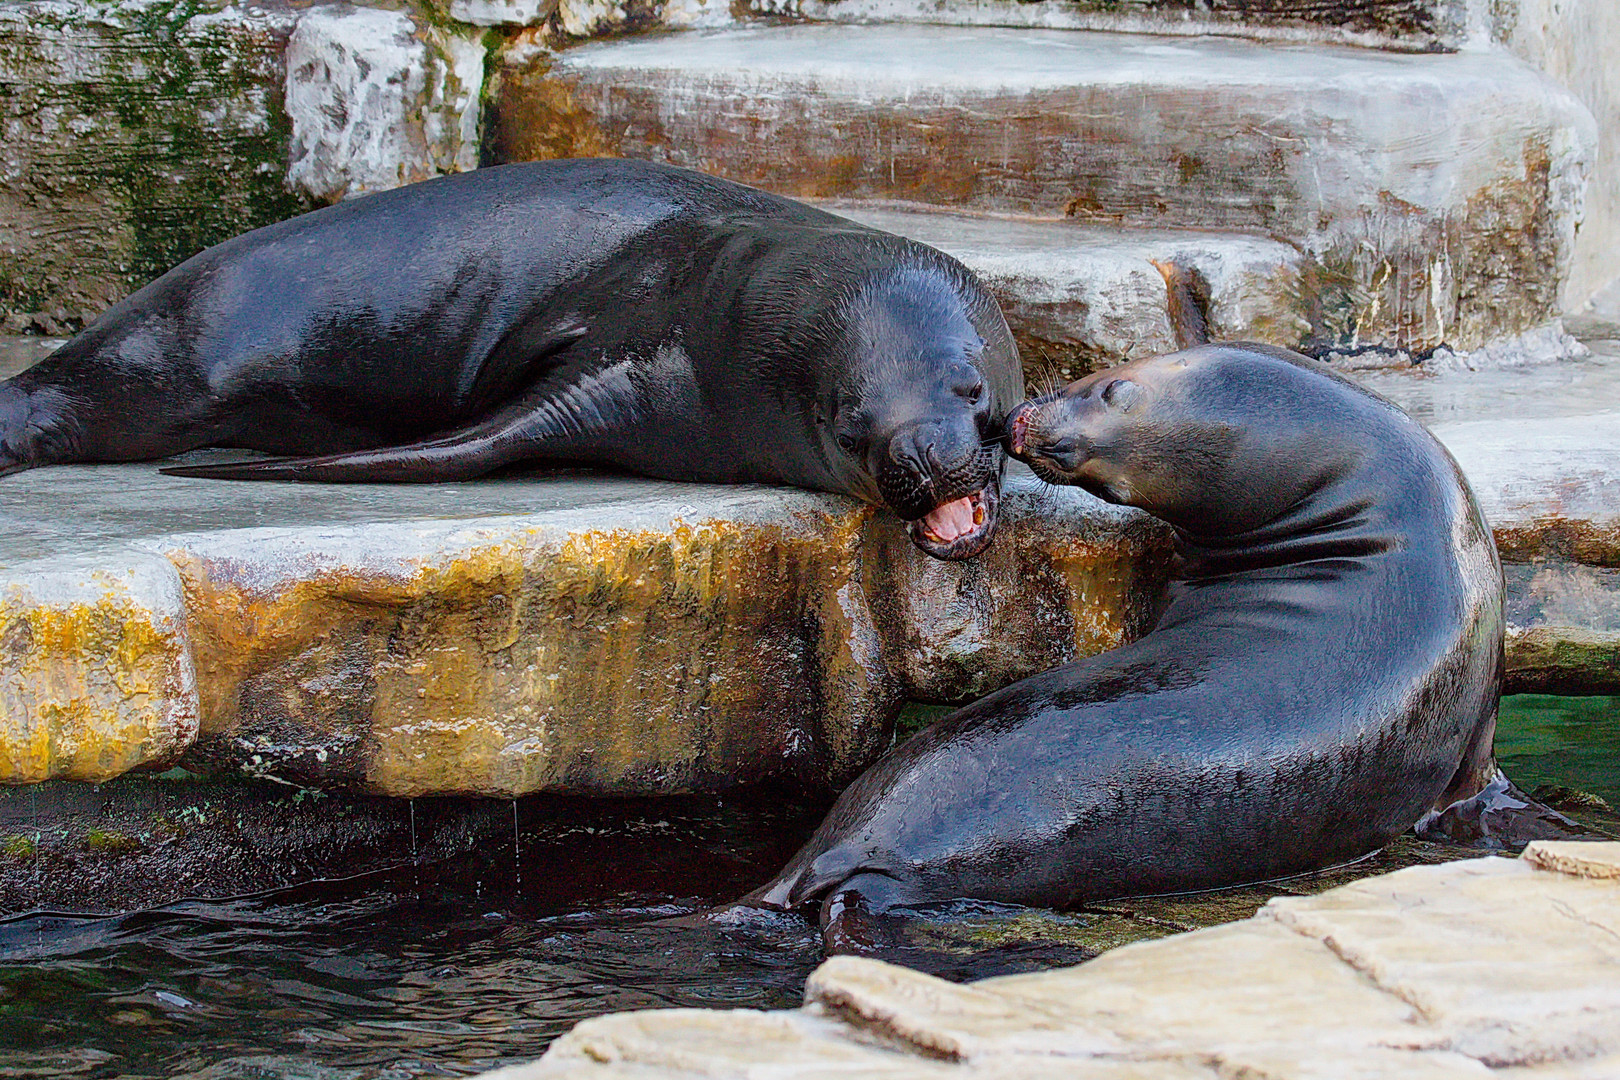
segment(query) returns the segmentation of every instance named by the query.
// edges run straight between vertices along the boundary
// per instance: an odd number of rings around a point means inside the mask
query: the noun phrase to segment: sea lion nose
[[[895,435],[889,442],[889,456],[895,464],[922,474],[929,472],[931,464],[937,462],[936,446],[939,438],[938,425],[929,423],[921,423]]]

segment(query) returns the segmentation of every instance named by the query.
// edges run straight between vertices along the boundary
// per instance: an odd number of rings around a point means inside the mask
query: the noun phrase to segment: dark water
[[[820,959],[820,938],[802,918],[751,916],[745,925],[722,928],[691,916],[767,880],[815,821],[807,811],[697,800],[558,810],[524,806],[520,844],[454,861],[224,903],[187,902],[114,919],[35,914],[0,923],[0,1076],[287,1078],[337,1080],[469,1075],[534,1057],[577,1020],[607,1011],[662,1006],[781,1008],[798,1004],[804,978]]]
[[[787,1008],[798,1003],[803,980],[820,959],[819,936],[798,917],[760,917],[723,928],[692,916],[766,881],[813,826],[820,811],[789,804],[694,800],[593,805],[521,804],[516,842],[440,864],[227,902],[188,902],[114,919],[38,913],[0,922],[0,1077],[47,1076],[345,1080],[467,1075],[533,1058],[577,1020],[607,1011],[660,1006]],[[1519,697],[1505,700],[1497,751],[1510,775],[1527,789],[1553,782],[1595,793],[1620,806],[1620,699]],[[1251,904],[1219,917],[1243,917]]]
[[[1535,695],[1519,695],[1503,699],[1496,742],[1497,757],[1505,772],[1527,791],[1546,784],[1563,785],[1598,796],[1620,811],[1620,697],[1559,697]]]

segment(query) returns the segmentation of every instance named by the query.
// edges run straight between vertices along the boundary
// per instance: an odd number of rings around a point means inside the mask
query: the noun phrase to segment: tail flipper
[[[365,482],[414,483],[449,482],[472,479],[508,464],[536,457],[584,458],[601,445],[603,434],[635,418],[633,401],[589,397],[575,388],[547,384],[471,425],[416,443],[330,455],[162,468],[164,474],[191,478],[336,483]]]
[[[0,382],[0,476],[39,466],[72,460],[75,425],[67,418],[71,412],[66,395],[48,389],[31,391],[12,380]]]

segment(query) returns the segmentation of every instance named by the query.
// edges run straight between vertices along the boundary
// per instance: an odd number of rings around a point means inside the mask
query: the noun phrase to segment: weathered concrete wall
[[[1462,47],[1484,35],[1489,0],[977,0],[944,4],[933,0],[749,0],[749,11],[821,20],[863,22],[883,21],[1103,30],[1180,35],[1226,34],[1272,40],[1334,42],[1419,51]]]
[[[1620,248],[1620,59],[1620,5],[1610,0],[1493,0],[1496,40],[1570,90],[1595,115],[1600,135],[1597,154],[1585,201],[1585,216],[1575,246],[1573,266],[1566,297],[1572,311],[1614,280],[1620,267],[1614,255]]]
[[[1127,226],[1214,229],[1286,237],[1313,257],[1317,266],[1305,286],[1323,344],[1392,344],[1423,353],[1445,344],[1462,351],[1534,328],[1557,315],[1596,132],[1584,107],[1534,70],[1500,54],[1406,55],[1339,48],[1287,49],[1225,39],[1164,39],[1051,31],[876,25],[750,28],[691,38],[668,36],[593,43],[502,68],[493,96],[492,153],[501,161],[604,153],[669,161],[800,197],[884,200]]]
[[[70,330],[140,285],[201,249],[236,234],[289,216],[309,206],[282,186],[290,127],[282,106],[281,56],[296,13],[286,6],[220,9],[202,0],[127,0],[93,5],[60,0],[0,4],[0,266],[0,314],[7,329],[54,333]]]
[[[0,329],[54,334],[74,331],[115,301],[207,246],[342,197],[477,166],[485,49],[483,32],[474,27],[442,25],[389,10],[294,6],[279,0],[229,4],[214,0],[25,0],[0,5],[0,321]]]

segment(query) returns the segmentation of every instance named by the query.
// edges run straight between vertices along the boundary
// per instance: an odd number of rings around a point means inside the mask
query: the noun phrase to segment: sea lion
[[[1064,908],[1112,897],[1200,890],[1270,879],[1339,863],[1379,848],[1426,814],[1486,785],[1503,662],[1502,584],[1494,543],[1467,484],[1445,449],[1399,408],[1308,358],[1264,345],[1203,346],[1099,372],[1011,411],[1008,448],[1043,478],[1144,510],[1176,527],[1178,565],[1167,608],[1153,632],[1114,651],[1063,665],[992,693],[925,729],[857,778],[783,873],[743,903],[782,909],[818,904],[834,950],[852,913],[967,898]]]
[[[0,385],[0,474],[52,463],[151,459],[210,445],[316,457],[165,469],[175,475],[235,479],[408,482],[467,479],[522,460],[599,463],[676,481],[780,483],[849,494],[899,513],[920,548],[941,559],[969,558],[991,542],[1004,457],[996,435],[1006,410],[1024,395],[1017,352],[997,304],[963,265],[933,249],[752,188],[681,169],[632,160],[573,160],[483,168],[356,199],[247,233],[196,255],[112,308],[45,361]]]

